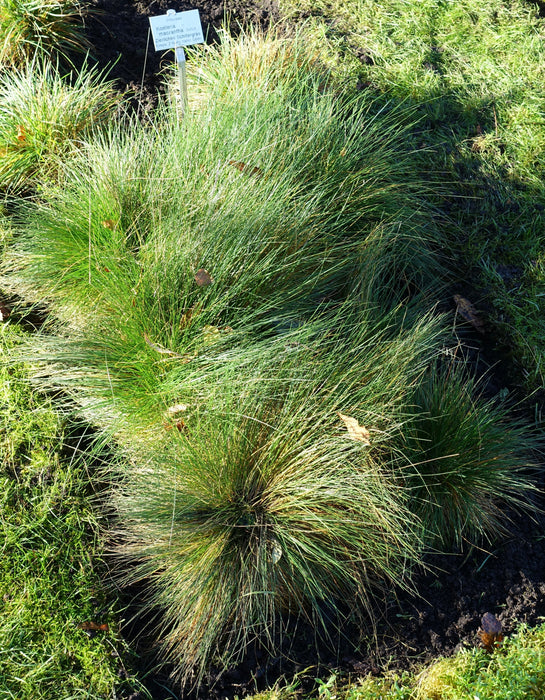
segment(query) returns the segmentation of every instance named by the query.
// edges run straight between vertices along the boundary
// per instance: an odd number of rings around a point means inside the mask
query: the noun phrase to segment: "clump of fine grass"
[[[91,131],[113,117],[119,101],[101,74],[85,67],[74,76],[71,72],[64,73],[47,59],[36,59],[21,68],[3,72],[0,77],[0,191],[14,193],[27,193],[35,189],[39,184],[55,181],[63,164],[89,135]]]
[[[342,334],[307,343],[276,343],[274,361],[260,353],[253,366],[246,366],[234,354],[215,382],[189,382],[178,387],[185,404],[174,404],[177,410],[158,450],[158,438],[149,436],[136,447],[125,446],[129,459],[117,503],[122,537],[115,554],[128,564],[120,574],[121,581],[147,586],[149,612],[159,613],[159,637],[164,653],[180,679],[199,682],[212,661],[223,670],[242,658],[254,639],[276,655],[282,649],[284,616],[311,620],[319,637],[334,636],[348,618],[370,630],[377,600],[393,584],[410,586],[410,571],[420,556],[419,523],[405,506],[406,493],[380,456],[380,447],[398,427],[398,401],[420,372],[427,353],[434,350],[437,326],[428,322],[392,340],[367,328],[348,338]],[[355,439],[342,420],[343,415],[358,420],[370,440]],[[341,346],[349,340],[350,361],[339,362]]]
[[[319,42],[309,32],[287,27],[263,30],[255,26],[248,26],[235,38],[224,28],[221,32],[221,43],[217,46],[207,45],[188,47],[191,58],[187,66],[189,108],[194,110],[211,109],[213,101],[219,99],[223,107],[228,109],[233,99],[251,102],[250,94],[254,91],[265,92],[295,99],[307,99],[317,90],[322,94],[330,89],[331,72],[325,61],[326,56]],[[174,75],[171,79],[173,94],[177,87]]]
[[[373,598],[382,588],[403,580],[419,556],[423,501],[435,512],[445,494],[438,488],[424,499],[417,491],[423,480],[420,463],[430,461],[429,446],[421,434],[431,429],[416,410],[417,382],[437,348],[439,330],[429,322],[391,310],[431,288],[439,268],[433,248],[435,229],[413,192],[407,162],[398,156],[405,127],[397,123],[400,113],[363,96],[358,102],[345,100],[323,84],[323,71],[312,72],[314,58],[304,63],[303,79],[297,73],[302,47],[274,48],[285,69],[280,72],[265,60],[266,51],[243,35],[237,43],[204,51],[198,78],[202,86],[200,107],[191,109],[180,126],[178,113],[167,107],[159,123],[127,134],[115,129],[90,143],[66,168],[62,188],[49,187],[47,203],[22,202],[16,241],[7,256],[5,284],[34,303],[48,304],[54,319],[50,338],[44,333],[32,342],[32,354],[45,364],[40,377],[44,385],[63,386],[106,435],[114,435],[125,460],[117,505],[123,534],[117,553],[131,564],[120,576],[124,582],[146,584],[150,611],[162,613],[158,626],[164,652],[183,680],[200,680],[212,661],[223,667],[241,658],[255,637],[273,650],[281,637],[283,613],[310,618],[326,636],[328,626],[346,619],[345,600],[356,600],[354,617],[372,618]],[[256,77],[263,90],[241,90],[245,77],[236,83],[248,56],[264,51]],[[483,444],[474,432],[467,438],[468,449],[494,455],[488,442],[496,433],[491,428]],[[507,478],[494,484],[495,495],[510,498]],[[466,497],[464,519],[486,486]],[[454,463],[453,479],[474,468],[466,462]],[[431,457],[452,459],[450,445],[443,444]],[[460,521],[448,522],[448,537],[458,537]],[[440,406],[431,423],[451,420]],[[397,454],[404,449],[411,454],[400,469]],[[441,525],[424,525],[434,536]]]
[[[6,283],[32,301],[51,303],[54,314],[76,327],[115,308],[137,320],[136,344],[145,352],[144,336],[182,354],[188,338],[205,326],[237,328],[243,316],[260,315],[281,326],[283,317],[305,317],[358,289],[363,302],[383,303],[386,308],[431,286],[438,277],[438,262],[434,247],[436,232],[432,219],[422,211],[416,194],[411,194],[411,176],[400,152],[406,114],[401,110],[376,109],[373,101],[346,102],[310,78],[295,83],[296,67],[303,52],[303,37],[295,38],[283,61],[293,68],[274,81],[267,80],[262,91],[234,90],[227,104],[214,98],[179,124],[174,110],[161,115],[157,130],[136,125],[126,134],[114,129],[104,141],[93,140],[80,160],[68,169],[62,190],[49,193],[49,203],[20,210],[23,227]],[[209,95],[222,91],[221,48],[204,55],[199,73]],[[193,279],[198,269],[206,269],[214,283],[200,288]],[[239,39],[241,53],[252,37]]]
[[[124,500],[117,501],[122,524],[123,544],[115,553],[126,565],[120,580],[125,584],[145,584],[149,611],[161,614],[156,623],[156,635],[174,675],[184,681],[200,681],[212,662],[222,671],[243,658],[250,644],[256,641],[270,653],[282,651],[283,614],[292,613],[313,623],[318,638],[333,639],[349,612],[369,629],[374,599],[387,584],[408,585],[402,578],[405,569],[417,558],[415,527],[399,493],[372,462],[356,469],[356,447],[349,449],[333,439],[315,444],[301,437],[298,426],[279,435],[260,424],[260,413],[249,420],[225,416],[220,426],[209,420],[207,437],[201,428],[168,464],[148,460],[146,475],[132,469]],[[344,609],[346,600],[352,601],[350,610]]]
[[[59,332],[71,336],[61,353],[70,365],[81,367],[79,387],[89,384],[91,392],[143,415],[147,409],[152,423],[164,412],[162,386],[174,366],[210,358],[211,346],[223,348],[285,333],[313,317],[335,314],[338,305],[348,296],[364,308],[384,308],[377,315],[433,286],[439,264],[433,249],[435,227],[411,192],[410,174],[400,154],[404,112],[375,109],[374,101],[347,102],[321,85],[314,75],[310,58],[299,68],[305,52],[302,35],[294,38],[282,61],[291,68],[277,75],[265,58],[270,39],[242,35],[235,46],[226,38],[226,49],[208,50],[200,63],[200,78],[209,96],[223,91],[222,50],[227,56],[262,51],[263,73],[277,78],[264,80],[262,91],[234,90],[247,79],[233,68],[229,101],[210,99],[205,108],[192,112],[180,126],[175,110],[166,110],[155,129],[136,124],[127,133],[115,128],[101,139],[95,138],[66,169],[62,188],[48,190],[48,203],[24,202],[16,215],[21,224],[5,268],[4,284],[27,300],[48,306],[61,324]],[[66,384],[72,374],[62,371],[55,378]],[[206,284],[198,283],[197,271],[206,270]]]
[[[408,406],[408,419],[401,432],[399,465],[411,494],[411,507],[421,519],[429,541],[442,549],[461,546],[462,542],[478,543],[484,539],[491,541],[507,531],[510,516],[513,511],[525,507],[531,509],[531,497],[535,490],[532,479],[535,475],[537,450],[544,446],[541,436],[510,414],[505,406],[479,396],[476,383],[462,365],[454,363],[447,366],[438,363],[417,386]]]
[[[89,485],[88,464],[66,445],[67,425],[54,409],[50,400],[34,392],[29,382],[29,368],[20,363],[7,363],[8,355],[15,352],[24,336],[12,326],[5,323],[0,329],[0,544],[2,551],[0,566],[0,648],[0,696],[25,700],[45,700],[52,697],[98,699],[139,688],[129,667],[129,656],[118,634],[119,611],[101,583],[104,567],[99,536],[99,517]],[[78,625],[90,622],[110,626],[92,639]],[[117,673],[124,668],[128,673],[125,681]]]
[[[84,5],[77,0],[0,0],[0,65],[4,68],[22,67],[38,55],[63,58],[70,52],[84,53],[90,46],[83,32],[82,20],[85,9]]]
[[[137,364],[109,365],[107,355],[83,344],[78,354],[50,356],[63,364],[52,383],[65,384],[108,436],[114,432],[126,461],[121,470],[122,490],[116,503],[122,540],[113,551],[125,563],[119,575],[121,583],[144,585],[149,612],[160,613],[157,635],[165,655],[179,678],[199,681],[212,661],[224,668],[240,659],[255,638],[272,651],[282,647],[283,614],[310,619],[324,638],[347,617],[358,619],[369,630],[375,598],[392,583],[408,585],[410,568],[419,557],[419,526],[405,506],[406,494],[382,457],[381,446],[400,428],[403,399],[436,348],[440,326],[427,320],[400,332],[394,314],[377,330],[373,316],[348,303],[331,324],[321,319],[283,334],[205,354],[198,361],[166,356],[166,362],[155,359],[155,371],[163,381],[144,405],[145,374]],[[116,387],[123,369],[134,372],[137,367],[141,372],[132,375],[141,406]],[[351,417],[370,431],[370,443],[352,438],[339,414]],[[99,373],[112,392],[111,400],[93,384]],[[346,600],[355,601],[349,611],[344,608]]]

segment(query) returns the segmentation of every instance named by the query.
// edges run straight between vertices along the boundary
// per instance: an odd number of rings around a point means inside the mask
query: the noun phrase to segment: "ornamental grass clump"
[[[485,509],[481,530],[493,534],[502,504],[517,505],[515,487],[530,490],[521,471],[512,467],[519,444],[500,443],[500,414],[470,400],[471,382],[461,376],[433,381],[424,376],[441,347],[442,324],[422,313],[440,275],[435,227],[420,202],[403,149],[405,111],[377,105],[367,93],[352,101],[334,93],[313,54],[305,60],[300,36],[288,46],[273,45],[277,61],[269,61],[263,47],[254,35],[245,35],[204,51],[194,81],[201,81],[200,99],[181,121],[174,106],[164,105],[156,123],[95,134],[63,164],[61,184],[49,184],[46,201],[19,201],[14,214],[14,241],[5,257],[3,284],[28,302],[49,308],[49,324],[31,340],[25,355],[41,364],[35,375],[42,387],[60,388],[118,451],[120,485],[115,496],[119,536],[111,538],[121,583],[141,585],[164,653],[178,678],[199,681],[213,662],[224,668],[242,658],[255,639],[270,649],[281,649],[285,618],[311,620],[323,637],[349,617],[367,625],[373,618],[374,599],[395,582],[409,585],[411,565],[420,560],[422,539],[442,544],[478,534],[477,512]],[[254,66],[256,90],[247,89],[247,66]]]
[[[413,189],[408,161],[402,154],[404,110],[379,108],[367,96],[349,103],[309,80],[297,92],[291,89],[292,71],[286,74],[287,87],[280,79],[251,94],[240,90],[227,105],[214,99],[179,123],[174,109],[164,108],[154,129],[135,124],[129,130],[113,129],[101,140],[93,138],[78,162],[66,165],[62,190],[48,192],[48,203],[19,212],[25,228],[19,240],[16,266],[8,266],[11,283],[29,298],[52,304],[52,311],[73,324],[101,309],[103,289],[116,286],[125,303],[144,305],[141,316],[157,326],[156,343],[179,344],[181,318],[194,311],[195,274],[203,268],[214,282],[199,291],[201,299],[215,298],[214,316],[202,323],[219,327],[263,306],[277,307],[276,316],[314,313],[318,305],[334,304],[358,287],[365,300],[390,306],[433,285],[440,277],[433,220],[424,211]],[[368,268],[380,269],[375,286],[361,283],[373,277]],[[219,62],[213,52],[202,61]],[[117,270],[126,279],[120,285]]]
[[[394,585],[409,586],[411,570],[420,557],[420,525],[406,505],[407,492],[381,458],[382,446],[399,428],[399,401],[418,376],[437,342],[438,325],[428,320],[392,339],[363,325],[348,339],[342,332],[331,332],[306,344],[278,343],[268,359],[262,353],[241,373],[235,352],[222,369],[221,381],[196,381],[178,387],[185,404],[172,404],[171,430],[158,429],[164,437],[141,441],[136,450],[127,444],[121,484],[116,500],[120,523],[114,553],[123,563],[118,579],[124,584],[137,584],[147,590],[146,613],[155,616],[161,648],[178,678],[199,682],[212,662],[222,670],[241,659],[255,640],[273,654],[281,652],[286,619],[311,621],[318,636],[329,642],[349,619],[370,630],[376,610],[376,600]],[[344,355],[347,340],[351,351]]]
[[[56,181],[64,164],[93,130],[99,128],[115,115],[119,101],[111,89],[111,84],[103,81],[103,75],[95,70],[84,67],[75,76],[72,72],[64,73],[47,59],[37,59],[21,68],[2,72],[0,76],[0,191],[6,193],[26,194],[33,191],[42,184]]]
[[[378,109],[369,97],[347,102],[314,80],[309,59],[301,68],[305,42],[297,36],[284,56],[287,69],[252,92],[234,89],[227,103],[212,98],[180,123],[175,110],[166,105],[155,127],[135,123],[129,130],[113,126],[106,135],[96,136],[63,168],[62,187],[49,187],[47,202],[21,202],[15,217],[21,225],[4,267],[3,285],[26,300],[50,308],[50,318],[58,321],[56,332],[68,338],[67,363],[108,402],[113,396],[127,415],[133,410],[155,416],[164,411],[163,388],[174,367],[194,366],[201,356],[209,365],[211,353],[282,335],[312,319],[334,317],[345,298],[380,317],[424,289],[433,289],[440,267],[434,251],[435,228],[411,190],[410,168],[402,154],[403,110]],[[223,89],[223,75],[214,73],[221,62],[221,48],[202,56],[203,83]],[[55,376],[64,383],[72,374],[62,371]],[[52,340],[59,354],[65,341]],[[250,39],[240,36],[241,52]],[[305,78],[294,84],[298,69]]]
[[[429,542],[439,548],[459,547],[464,541],[474,544],[495,539],[508,531],[509,520],[515,510],[533,509],[532,497],[536,490],[534,483],[537,450],[543,448],[542,438],[495,400],[482,398],[477,389],[477,384],[464,367],[455,363],[443,368],[439,362],[417,387],[409,403],[407,421],[399,435],[401,456],[397,463],[410,493],[410,508],[420,517]]]
[[[304,28],[300,29],[286,27],[263,30],[257,26],[249,26],[241,30],[235,37],[224,28],[220,30],[220,43],[215,45],[196,45],[187,48],[190,58],[187,67],[189,108],[194,110],[211,109],[215,100],[219,100],[228,110],[231,104],[247,100],[251,106],[251,95],[256,92],[274,94],[281,99],[311,98],[316,91],[322,94],[331,87],[331,73],[328,67],[323,45]],[[171,90],[174,95],[178,87],[177,75],[171,77]],[[344,95],[338,93],[339,99],[344,99]]]
[[[77,0],[0,0],[0,65],[3,69],[16,67],[22,68],[37,56],[50,58],[65,59],[70,52],[84,53],[90,46],[84,34],[82,20],[86,7]]]
[[[405,570],[416,559],[418,538],[410,512],[404,506],[402,494],[376,463],[362,459],[362,447],[332,434],[328,439],[321,428],[302,433],[309,423],[296,423],[290,415],[254,411],[250,419],[238,412],[208,421],[184,437],[177,437],[176,458],[158,453],[140,470],[132,470],[125,494],[117,502],[120,517],[122,545],[114,553],[127,563],[121,576],[122,583],[146,585],[148,611],[159,612],[158,636],[163,652],[181,680],[200,680],[212,662],[224,669],[242,658],[255,639],[276,655],[282,643],[282,613],[312,621],[318,637],[331,636],[349,613],[369,626],[369,616],[373,611],[372,598],[385,587],[403,582]]]
[[[382,329],[348,300],[335,319],[320,319],[286,333],[192,359],[155,353],[155,393],[144,403],[144,390],[151,365],[114,363],[102,346],[66,340],[64,349],[54,337],[47,349],[54,368],[44,367],[43,384],[65,387],[102,431],[105,439],[116,441],[122,461],[119,472],[120,484],[115,500],[119,528],[111,535],[121,585],[138,584],[145,601],[143,613],[156,616],[156,633],[166,660],[180,679],[198,682],[213,662],[223,669],[242,658],[254,639],[276,654],[282,649],[285,618],[310,620],[326,642],[347,618],[370,630],[377,598],[394,585],[410,586],[410,572],[420,555],[420,523],[406,507],[407,494],[383,457],[384,445],[401,429],[403,400],[435,353],[442,326],[428,318],[401,331],[385,317]],[[134,398],[128,397],[129,383],[119,392],[124,370],[133,373]]]

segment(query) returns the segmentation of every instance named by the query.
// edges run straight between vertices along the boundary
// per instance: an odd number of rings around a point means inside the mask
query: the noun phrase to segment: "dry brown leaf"
[[[363,425],[362,427],[355,418],[341,414],[339,411],[338,415],[345,425],[347,429],[349,437],[354,440],[362,442],[367,446],[371,445],[369,432]]]
[[[194,276],[195,281],[199,287],[205,287],[211,285],[214,281],[210,274],[203,268],[197,270]]]
[[[263,176],[263,171],[259,167],[250,165],[240,161],[230,160],[228,164],[236,168],[240,171],[248,175],[254,176],[259,178]]]
[[[458,294],[455,294],[453,298],[456,305],[457,312],[479,332],[485,334],[484,325],[478,314],[476,309],[470,301]]]
[[[500,621],[492,614],[487,612],[483,616],[481,622],[482,627],[478,632],[479,637],[485,650],[491,653],[500,645],[503,640],[502,626]]]
[[[0,302],[0,321],[4,321],[8,319],[10,315],[11,311],[12,310],[8,307],[2,302]]]
[[[179,419],[175,424],[175,426],[179,432],[186,433],[186,435],[189,431],[189,430],[185,422],[181,419]]]
[[[87,631],[94,631],[92,632],[101,631],[108,631],[110,626],[106,623],[96,623],[92,621],[87,621],[77,624],[78,628]]]
[[[190,431],[189,430],[185,422],[181,418],[173,424],[168,422],[163,422],[163,426],[166,431],[171,431],[174,427],[180,432],[186,434]]]

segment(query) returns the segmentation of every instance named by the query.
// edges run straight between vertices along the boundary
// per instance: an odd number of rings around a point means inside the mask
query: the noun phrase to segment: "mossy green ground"
[[[0,698],[24,700],[115,697],[115,693],[136,684],[124,677],[129,656],[118,632],[119,610],[113,597],[105,593],[101,577],[104,569],[98,532],[100,518],[96,495],[89,486],[91,465],[85,463],[74,450],[66,446],[66,426],[47,398],[38,395],[31,388],[24,365],[0,366],[0,606]],[[7,351],[19,341],[21,333],[8,324],[0,328],[0,361],[5,360]],[[108,625],[109,629],[92,636],[78,625],[90,622]]]
[[[498,700],[539,700],[545,696],[545,624],[532,629],[523,625],[492,654],[480,649],[467,649],[450,658],[440,659],[426,668],[400,674],[388,674],[382,678],[354,679],[349,683],[333,674],[327,679],[316,681],[316,690],[308,694],[302,693],[297,679],[289,685],[279,685],[275,688],[255,695],[251,700],[299,700],[303,698],[316,698],[320,700]]]

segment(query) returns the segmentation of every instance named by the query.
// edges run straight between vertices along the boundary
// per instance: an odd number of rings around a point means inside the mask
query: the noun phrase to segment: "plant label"
[[[202,27],[198,9],[176,13],[175,10],[168,10],[166,14],[149,18],[153,38],[156,51],[160,51],[204,42]]]

